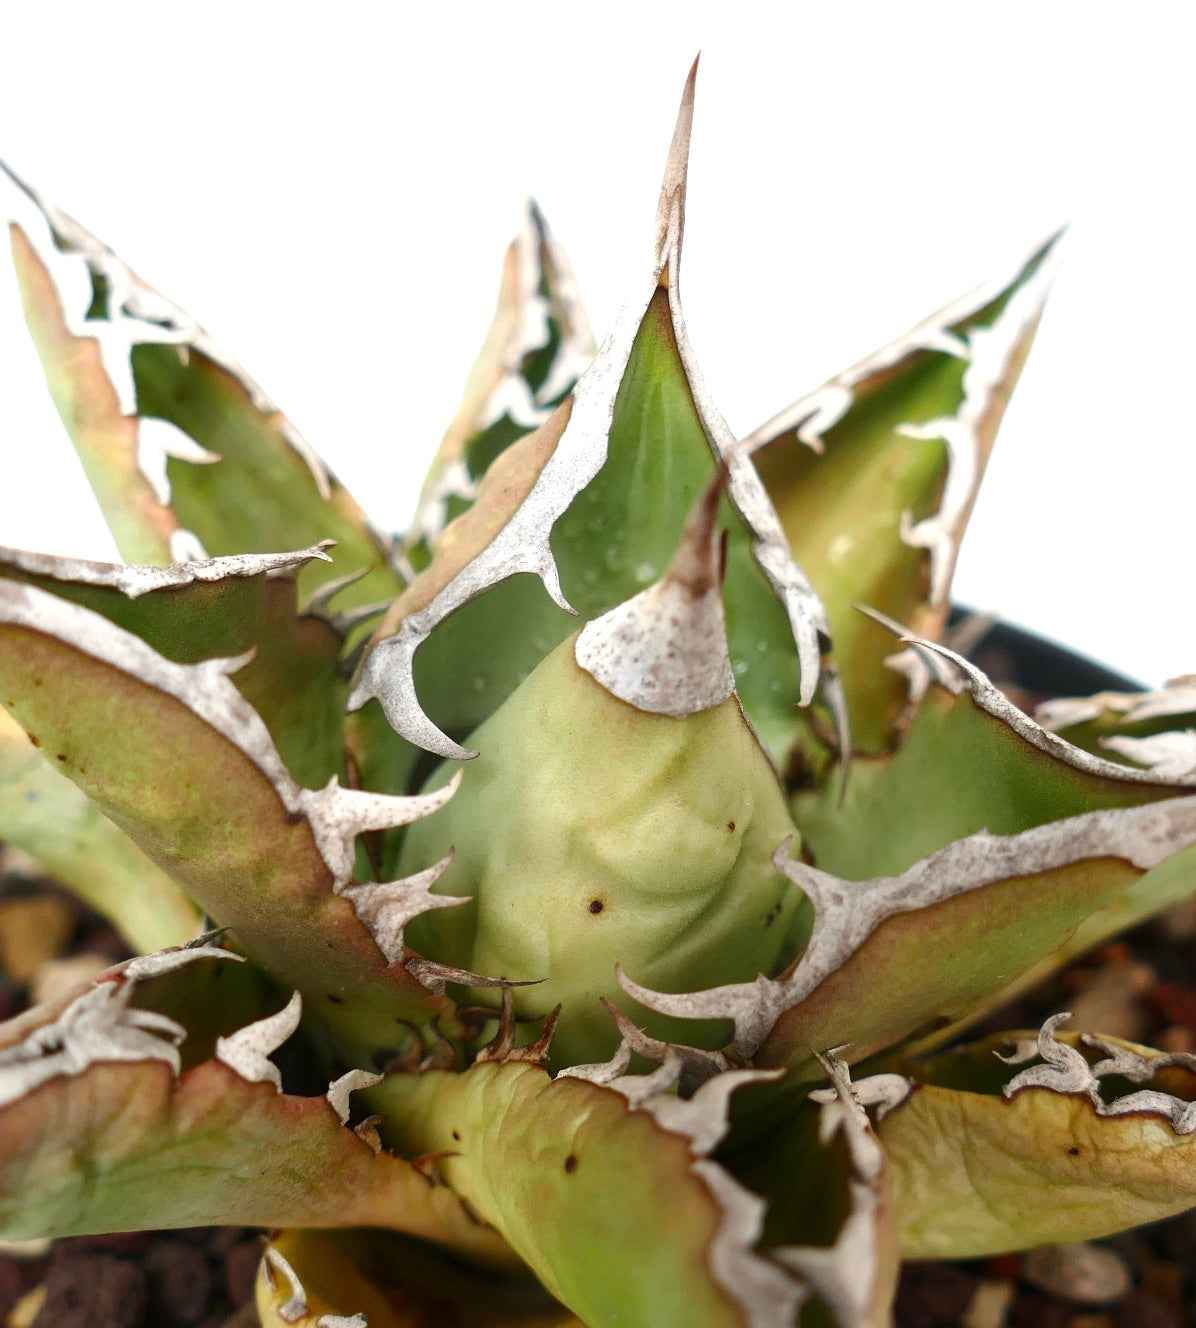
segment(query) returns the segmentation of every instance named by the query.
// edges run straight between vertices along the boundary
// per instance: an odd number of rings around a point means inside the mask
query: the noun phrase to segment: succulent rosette
[[[901,1258],[970,1256],[1104,1234],[1196,1204],[1196,1058],[1047,1026],[969,1045],[967,1027],[1088,947],[1196,889],[1196,693],[1189,679],[1154,693],[1058,701],[1033,719],[969,662],[946,624],[953,567],[999,420],[1033,337],[1056,257],[1049,241],[1001,281],[947,308],[738,440],[709,400],[686,331],[679,295],[692,73],[666,165],[650,262],[616,326],[595,353],[565,257],[533,207],[508,255],[496,321],[404,537],[381,534],[256,383],[189,318],[76,223],[22,185],[30,216],[11,231],[25,311],[55,399],[127,563],[120,566],[0,549],[0,833],[113,920],[141,956],[0,1027],[0,1230],[9,1238],[233,1222],[271,1229],[257,1288],[263,1325],[745,1325],[886,1324]]]

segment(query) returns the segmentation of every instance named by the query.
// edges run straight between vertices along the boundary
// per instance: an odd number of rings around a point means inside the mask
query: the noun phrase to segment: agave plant
[[[946,623],[953,566],[996,428],[1038,322],[1057,249],[1047,242],[1003,280],[940,312],[737,441],[707,395],[687,336],[679,296],[692,73],[665,168],[650,266],[616,327],[594,355],[566,260],[534,208],[508,254],[497,318],[404,538],[381,535],[251,377],[87,231],[23,186],[41,216],[11,231],[25,309],[52,391],[127,563],[109,565],[4,549],[0,561],[0,833],[115,921],[141,956],[0,1027],[0,1229],[11,1238],[228,1222],[270,1228],[256,1298],[263,1325],[674,1325],[886,1324],[900,1258],[971,1256],[1103,1235],[1196,1204],[1196,1060],[1060,1027],[961,1045],[967,1027],[1098,941],[1196,889],[1196,685],[1062,702],[1032,719],[954,648]]]

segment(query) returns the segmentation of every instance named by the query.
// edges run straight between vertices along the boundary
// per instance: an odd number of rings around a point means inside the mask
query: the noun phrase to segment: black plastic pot
[[[995,680],[1014,680],[1025,690],[1045,696],[1083,696],[1102,691],[1134,692],[1146,690],[1143,684],[1054,642],[1008,623],[996,622],[967,654]],[[962,606],[953,606],[948,622],[953,625],[974,614],[975,610]]]

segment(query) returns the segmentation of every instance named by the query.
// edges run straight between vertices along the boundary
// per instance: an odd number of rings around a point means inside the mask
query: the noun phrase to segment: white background
[[[0,31],[0,154],[198,319],[257,377],[382,524],[401,526],[490,318],[503,250],[531,191],[570,253],[598,336],[645,277],[658,184],[682,82],[695,51],[703,49],[691,164],[684,293],[692,340],[730,426],[742,433],[945,302],[1007,269],[1044,234],[1071,218],[1065,267],[998,445],[958,572],[956,596],[1067,642],[1149,682],[1196,668],[1191,559],[1196,474],[1192,312],[1196,305],[1192,8],[1186,4],[1051,3],[589,4],[317,5],[259,3],[105,3],[8,6]],[[0,543],[103,557],[113,554],[28,349],[8,268],[0,263]]]

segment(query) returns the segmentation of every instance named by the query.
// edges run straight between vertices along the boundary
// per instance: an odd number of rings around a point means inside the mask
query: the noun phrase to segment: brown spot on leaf
[[[1071,1145],[1067,1151],[1070,1156],[1079,1156],[1081,1151],[1079,1147],[1075,1145]]]
[[[604,908],[604,902],[600,899],[592,899],[589,904],[589,910],[591,914],[598,914],[602,912]]]
[[[729,820],[726,827],[728,832],[733,833],[736,828],[736,822],[733,820]]]
[[[28,732],[27,735],[31,744],[35,747],[40,748],[42,745],[40,738],[32,732]]]
[[[461,1142],[461,1136],[459,1131],[454,1128],[451,1132],[453,1140],[457,1142]]]
[[[564,1164],[564,1169],[567,1174],[572,1174],[576,1171],[578,1164],[578,1160],[576,1155],[571,1154],[566,1157]]]
[[[343,998],[333,993],[327,993],[327,999],[331,1002],[338,1005],[343,1004]]]

